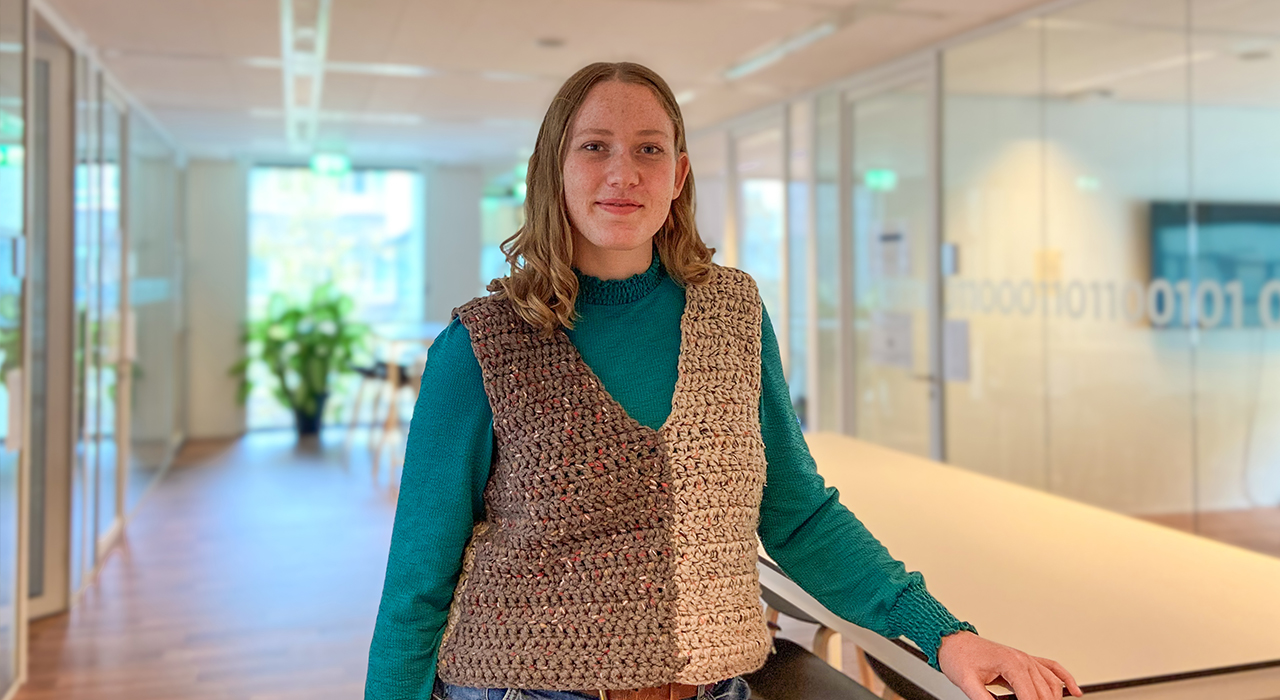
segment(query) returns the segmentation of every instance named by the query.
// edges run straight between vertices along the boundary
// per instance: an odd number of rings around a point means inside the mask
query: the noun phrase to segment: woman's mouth
[[[624,215],[638,211],[643,206],[634,200],[624,199],[605,199],[596,202],[597,206],[610,213]]]

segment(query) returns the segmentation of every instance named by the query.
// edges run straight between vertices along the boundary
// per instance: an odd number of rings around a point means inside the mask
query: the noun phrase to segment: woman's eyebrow
[[[577,131],[575,135],[584,135],[589,134],[606,136],[610,136],[614,135],[612,131],[601,128],[586,128]],[[664,130],[658,129],[644,129],[636,132],[636,135],[645,136],[659,135],[660,136],[669,136],[670,134]]]

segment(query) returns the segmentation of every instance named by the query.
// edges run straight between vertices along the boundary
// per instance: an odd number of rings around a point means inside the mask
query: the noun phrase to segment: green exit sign
[[[865,184],[869,189],[879,191],[892,191],[896,189],[898,178],[896,171],[885,169],[872,169],[866,171],[864,175],[864,180]]]
[[[319,175],[334,176],[342,176],[348,174],[351,170],[351,163],[349,158],[343,154],[323,153],[317,153],[311,159],[310,165],[312,170]]]
[[[24,159],[24,148],[19,145],[0,145],[0,166],[19,167],[23,165]]]

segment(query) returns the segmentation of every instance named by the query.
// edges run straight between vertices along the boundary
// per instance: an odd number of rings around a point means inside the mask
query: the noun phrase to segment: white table
[[[841,499],[908,569],[922,571],[931,591],[960,618],[971,621],[985,637],[1065,664],[1091,698],[1257,700],[1280,698],[1280,560],[840,435],[814,434],[807,438],[822,477],[839,490]],[[939,673],[888,640],[836,617],[792,582],[762,563],[759,568],[763,584],[943,700],[964,700],[965,696]]]

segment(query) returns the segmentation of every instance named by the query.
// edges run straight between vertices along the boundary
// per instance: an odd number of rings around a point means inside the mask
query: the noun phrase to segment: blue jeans
[[[512,689],[496,689],[472,688],[449,685],[437,679],[432,696],[434,700],[598,700],[598,694],[586,694],[578,692]],[[697,700],[749,700],[750,692],[747,682],[740,677],[735,677],[710,686],[698,696]]]

